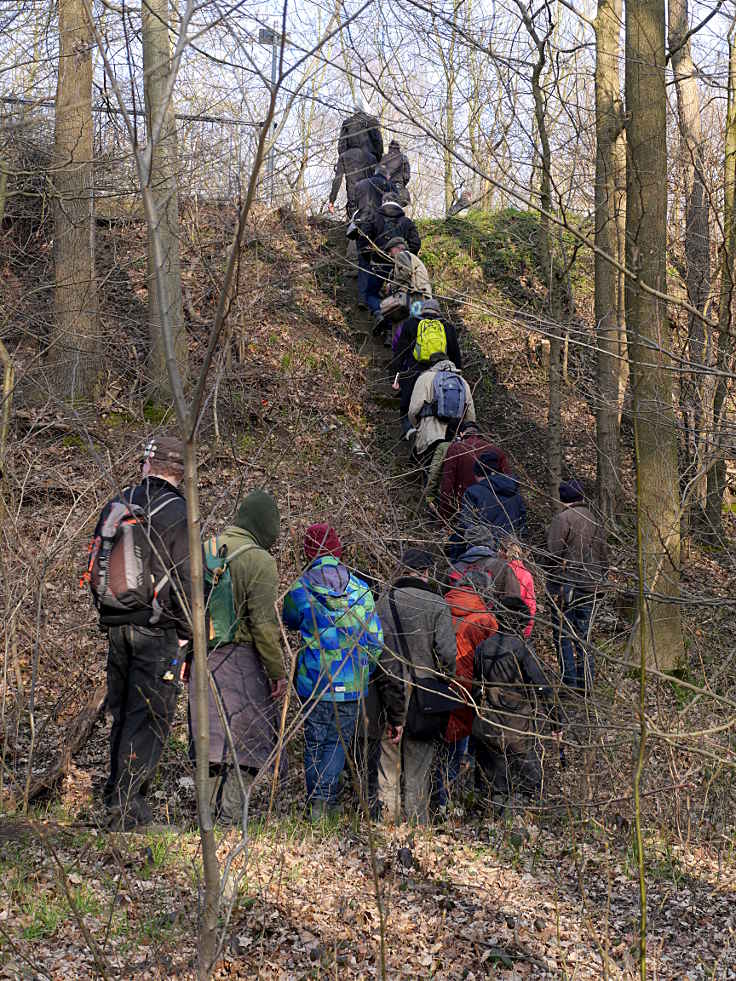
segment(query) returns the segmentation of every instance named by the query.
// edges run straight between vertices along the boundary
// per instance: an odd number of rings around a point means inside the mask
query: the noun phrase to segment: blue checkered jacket
[[[300,631],[302,644],[297,658],[296,688],[300,698],[330,698],[336,701],[356,701],[366,693],[369,677],[383,648],[383,634],[371,592],[367,584],[353,574],[335,557],[329,555],[317,558],[291,588],[284,600],[283,621],[288,628]]]

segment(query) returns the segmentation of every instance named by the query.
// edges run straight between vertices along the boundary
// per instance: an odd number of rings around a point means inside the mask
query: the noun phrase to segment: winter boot
[[[319,824],[327,817],[328,813],[327,803],[324,800],[314,799],[311,804],[310,811],[310,820],[312,824]]]

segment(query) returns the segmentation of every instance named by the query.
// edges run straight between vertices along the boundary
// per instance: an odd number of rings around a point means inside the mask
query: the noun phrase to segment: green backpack
[[[227,544],[220,544],[218,537],[213,537],[204,544],[205,564],[204,577],[208,595],[209,630],[208,645],[210,649],[234,642],[238,621],[234,602],[230,564],[241,553],[257,546],[252,543],[248,543],[238,548],[231,554],[227,554]]]
[[[439,319],[421,319],[418,325],[416,341],[413,352],[414,359],[419,362],[428,362],[432,356],[438,353],[447,354],[447,339],[444,325]]]

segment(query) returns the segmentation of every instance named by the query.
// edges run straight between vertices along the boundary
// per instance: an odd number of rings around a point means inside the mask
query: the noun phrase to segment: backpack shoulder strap
[[[223,564],[227,566],[239,555],[246,551],[261,547],[254,543],[245,543],[230,553],[227,553],[223,558]]]
[[[395,588],[391,587],[389,594],[389,604],[396,629],[397,637],[401,652],[411,677],[412,682],[416,688],[416,677],[412,660],[409,654],[408,647],[402,626],[395,600]]]
[[[151,518],[162,511],[171,503],[180,499],[178,495],[171,494],[164,500],[158,504],[148,513],[148,517]]]

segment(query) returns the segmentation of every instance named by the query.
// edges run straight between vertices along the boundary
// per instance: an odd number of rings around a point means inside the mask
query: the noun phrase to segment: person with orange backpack
[[[452,585],[444,596],[451,610],[457,643],[456,679],[469,694],[473,685],[474,654],[476,647],[496,632],[498,625],[495,617],[488,606],[486,597],[494,591],[491,578],[486,572],[469,572],[464,578]],[[435,777],[436,803],[442,814],[458,777],[463,758],[466,754],[475,714],[475,710],[468,697],[468,704],[456,708],[450,715],[438,755]]]

